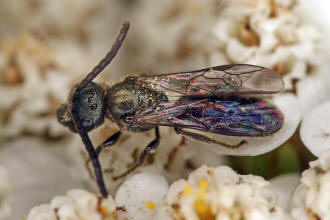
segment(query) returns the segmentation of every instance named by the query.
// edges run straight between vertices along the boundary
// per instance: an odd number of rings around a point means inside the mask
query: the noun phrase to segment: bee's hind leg
[[[113,180],[117,180],[126,176],[140,166],[143,165],[144,161],[145,161],[146,157],[150,151],[155,149],[158,147],[160,140],[159,128],[157,126],[155,129],[155,139],[148,144],[147,146],[140,155],[139,158],[138,162],[132,167],[128,170],[120,175],[116,176],[113,177]]]
[[[248,143],[244,140],[239,143],[235,145],[235,144],[226,143],[226,142],[214,139],[211,138],[205,135],[204,135],[197,133],[192,132],[183,130],[183,129],[175,127],[176,128],[174,128],[177,134],[180,134],[194,139],[203,142],[208,143],[212,143],[216,144],[229,148],[237,148],[244,144],[244,143]]]

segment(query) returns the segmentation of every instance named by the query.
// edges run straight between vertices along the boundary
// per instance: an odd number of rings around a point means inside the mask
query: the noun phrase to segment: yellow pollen
[[[108,211],[107,207],[103,206],[102,206],[100,207],[99,208],[99,212],[103,215],[107,214],[108,212]]]
[[[208,183],[206,179],[201,179],[203,180],[200,180],[199,184],[199,188],[200,190],[205,192],[206,191],[208,187]]]
[[[148,209],[153,210],[155,207],[155,203],[149,200],[145,202],[146,205]]]
[[[191,186],[187,184],[188,185],[185,185],[183,189],[184,195],[189,196],[192,194],[192,187]]]
[[[206,196],[205,192],[199,191],[197,194],[197,199],[202,201],[203,200],[205,199],[205,194]]]
[[[203,179],[199,181],[199,189],[197,195],[197,199],[200,200],[204,200],[206,195],[207,187],[208,189],[208,184],[207,180]]]
[[[210,206],[203,201],[199,200],[196,200],[194,203],[194,207],[197,214],[201,220],[215,220],[215,218],[213,214],[212,213]]]

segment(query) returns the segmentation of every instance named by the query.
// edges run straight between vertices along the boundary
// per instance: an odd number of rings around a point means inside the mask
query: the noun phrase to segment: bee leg
[[[122,133],[120,132],[122,131],[120,131],[116,132],[116,133],[112,135],[108,138],[101,144],[96,148],[96,153],[99,155],[102,150],[107,147],[109,147],[115,144],[118,140]]]
[[[213,143],[229,148],[237,148],[244,144],[244,143],[248,143],[244,140],[239,143],[235,145],[236,144],[230,144],[219,140],[213,139],[205,135],[204,135],[197,133],[186,131],[180,128],[174,128],[177,134],[179,134],[190,137],[196,140],[207,143]]]
[[[98,156],[99,155],[103,149],[114,145],[118,140],[121,135],[121,131],[119,131],[112,135],[108,138],[101,144],[96,148],[96,152]],[[89,157],[85,162],[85,164],[90,175],[91,179],[94,179],[94,177],[91,170],[89,166],[89,164],[91,160]]]
[[[181,136],[181,142],[172,149],[168,155],[168,159],[166,164],[164,166],[165,169],[168,170],[169,170],[179,150],[179,148],[183,147],[186,143],[186,138],[185,136]]]
[[[128,170],[120,175],[116,176],[113,177],[113,180],[117,180],[124,177],[133,171],[140,166],[143,165],[144,161],[145,161],[146,157],[150,151],[155,149],[158,147],[160,140],[159,128],[157,126],[155,129],[155,139],[148,144],[147,146],[140,155],[139,158],[138,162],[132,167]]]

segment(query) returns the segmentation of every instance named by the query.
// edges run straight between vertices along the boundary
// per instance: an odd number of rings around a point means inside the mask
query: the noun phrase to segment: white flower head
[[[328,45],[325,40],[327,35],[312,18],[308,15],[315,12],[304,6],[306,1],[282,1],[278,0],[272,1],[259,0],[255,1],[228,1],[219,17],[219,21],[214,29],[214,34],[218,38],[221,48],[210,52],[210,62],[212,66],[217,62],[219,57],[225,58],[223,62],[240,63],[248,63],[255,64],[271,68],[281,73],[285,79],[285,89],[295,91],[302,109],[301,114],[305,114],[308,109],[316,103],[320,102],[325,99],[323,94],[326,86],[323,80],[325,72],[321,68],[326,63],[327,51]],[[317,90],[313,85],[316,78],[318,82]]]
[[[82,220],[87,219],[100,220],[105,219],[109,220],[113,220],[117,219],[116,209],[116,205],[114,200],[110,195],[105,199],[97,196],[91,193],[84,190],[79,189],[69,190],[66,196],[57,196],[53,198],[50,204],[46,204],[34,207],[30,211],[26,219],[29,220],[65,220],[69,219]]]
[[[277,199],[274,193],[266,187],[270,184],[261,177],[250,175],[238,175],[229,167],[222,166],[215,168],[211,168],[203,166],[190,174],[188,180],[180,180],[175,182],[171,185],[168,193],[161,203],[153,219],[242,219],[291,219],[289,215],[277,203]]]
[[[330,151],[328,150],[323,152],[319,159],[315,161],[310,162],[310,168],[303,172],[300,184],[297,188],[293,196],[293,205],[292,214],[295,218],[300,220],[317,219],[330,219],[330,155]]]
[[[14,38],[3,37],[0,46],[0,68],[1,72],[0,89],[0,98],[1,96],[0,110],[1,114],[0,119],[0,136],[8,138],[17,136],[25,132],[36,135],[48,135],[51,137],[59,137],[67,132],[56,120],[56,110],[67,95],[77,78],[82,72],[88,61],[83,59],[87,59],[80,48],[72,41],[71,45],[59,44],[53,48],[32,34],[22,34]],[[65,59],[62,58],[65,52]],[[76,65],[71,65],[73,61]]]
[[[140,220],[151,219],[152,216],[157,207],[159,202],[167,192],[168,188],[168,183],[164,177],[156,173],[144,172],[132,176],[122,183],[116,193],[115,199],[117,207],[121,207],[125,210],[122,214],[130,219],[135,220]]]

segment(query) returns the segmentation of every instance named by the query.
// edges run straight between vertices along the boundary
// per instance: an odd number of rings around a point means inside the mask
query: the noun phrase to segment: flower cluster
[[[233,170],[226,166],[222,166],[215,168],[210,168],[203,166],[190,174],[188,180],[180,180],[172,184],[166,196],[160,204],[156,213],[153,219],[238,219],[290,219],[289,213],[285,212],[281,206],[277,202],[277,196],[266,187],[270,184],[261,177],[250,175],[238,175]]]
[[[107,199],[97,197],[93,194],[83,190],[76,189],[68,192],[66,196],[58,196],[53,198],[50,204],[46,204],[34,207],[29,213],[26,220],[62,220],[69,219],[82,220],[86,219],[101,220],[101,219],[108,220],[112,220],[116,219],[116,206],[114,201],[112,197],[108,197]]]
[[[330,213],[329,209],[330,205],[330,201],[329,197],[330,187],[329,183],[330,179],[330,151],[328,150],[321,155],[319,159],[310,163],[310,168],[302,173],[301,183],[297,188],[293,196],[293,204],[292,215],[297,219],[303,220],[314,219],[330,219]]]
[[[25,33],[14,39],[7,37],[1,38],[0,45],[0,91],[1,102],[0,107],[0,136],[3,138],[15,137],[25,133],[36,135],[43,135],[51,137],[57,137],[65,134],[65,130],[59,125],[56,119],[56,110],[58,106],[74,84],[74,82],[86,66],[84,64],[86,57],[82,55],[82,50],[75,45],[57,45],[56,50],[47,45],[44,41],[31,34]],[[66,54],[65,58],[63,58],[64,49]],[[70,64],[76,62],[76,66]]]
[[[168,188],[166,180],[158,174],[148,172],[137,174],[126,180],[118,190],[114,200],[111,198],[97,202],[96,196],[81,190],[73,190],[68,192],[68,196],[55,197],[52,201],[50,205],[43,205],[36,207],[29,212],[28,219],[37,219],[43,216],[50,216],[46,219],[54,219],[54,215],[59,219],[64,219],[68,218],[77,219],[90,218],[97,219],[101,209],[104,219],[112,219],[108,216],[116,217],[116,219],[132,219],[136,220],[149,219],[165,220],[176,219],[247,219],[284,219],[289,220],[293,218],[289,214],[278,202],[278,197],[269,187],[270,183],[260,177],[251,175],[238,175],[231,168],[224,166],[213,168],[203,166],[190,174],[188,180],[179,180],[175,182]]]

